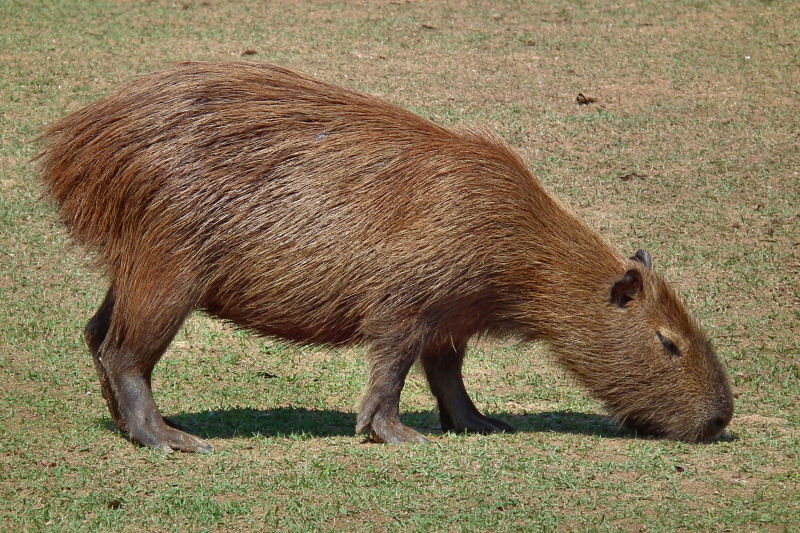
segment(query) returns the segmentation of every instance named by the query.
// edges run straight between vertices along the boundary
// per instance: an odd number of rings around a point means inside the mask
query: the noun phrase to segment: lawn
[[[221,2],[0,1],[0,526],[0,530],[121,530],[573,531],[795,531],[800,527],[800,3],[789,1],[573,2]],[[394,447],[370,443],[354,433],[356,405],[366,378],[363,348],[302,347],[258,337],[198,313],[189,317],[152,377],[161,411],[213,444],[209,455],[165,454],[134,446],[113,428],[81,331],[108,287],[88,251],[74,245],[45,197],[31,158],[38,150],[34,139],[45,125],[105,94],[130,77],[188,59],[272,62],[386,99],[447,126],[471,124],[489,128],[510,142],[542,182],[623,251],[650,250],[656,268],[675,284],[710,335],[732,379],[736,405],[735,417],[721,439],[706,446],[643,438],[618,430],[600,405],[552,362],[544,348],[511,338],[478,340],[470,345],[465,368],[466,384],[480,410],[514,425],[516,434],[443,435],[422,372],[412,371],[401,399],[402,421],[426,435],[433,443]]]

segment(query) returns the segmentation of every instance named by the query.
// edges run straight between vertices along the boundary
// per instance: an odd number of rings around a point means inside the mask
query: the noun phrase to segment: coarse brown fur
[[[556,357],[621,421],[635,429],[691,442],[717,437],[733,415],[728,380],[708,341],[669,286],[651,269],[646,252],[629,259],[617,252],[541,185],[503,141],[485,131],[447,129],[383,101],[273,66],[239,63],[185,63],[141,78],[45,129],[39,163],[46,188],[76,240],[95,250],[112,283],[108,295],[84,331],[113,420],[137,442],[166,449],[207,450],[208,444],[165,423],[152,398],[149,375],[188,313],[197,308],[256,332],[303,343],[364,344],[370,346],[370,379],[356,426],[380,442],[424,441],[423,436],[398,422],[398,400],[407,372],[420,359],[439,407],[443,429],[499,432],[511,428],[478,412],[463,387],[461,366],[468,339],[478,334],[513,333],[550,344]]]

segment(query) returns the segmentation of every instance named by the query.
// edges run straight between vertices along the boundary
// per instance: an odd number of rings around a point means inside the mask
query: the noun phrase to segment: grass
[[[574,2],[364,3],[117,2],[28,2],[0,0],[0,461],[0,530],[359,530],[548,531],[796,530],[800,525],[800,179],[800,6],[790,1]],[[216,446],[212,455],[161,454],[132,446],[113,430],[80,331],[105,292],[103,277],[56,223],[29,160],[36,150],[32,140],[46,123],[97,98],[131,76],[184,59],[268,60],[381,96],[447,125],[470,123],[488,126],[510,141],[544,182],[622,249],[649,248],[658,269],[675,282],[710,333],[733,379],[737,412],[723,440],[704,446],[638,438],[616,430],[598,403],[583,393],[540,349],[509,339],[474,343],[466,363],[467,385],[479,407],[520,429],[513,435],[455,436],[439,434],[432,400],[419,373],[411,375],[402,398],[403,421],[431,436],[432,445],[391,447],[369,444],[353,434],[354,408],[366,377],[362,350],[291,346],[272,339],[259,339],[198,314],[191,317],[156,370],[154,385],[160,409]],[[582,107],[574,99],[579,91],[598,100]]]

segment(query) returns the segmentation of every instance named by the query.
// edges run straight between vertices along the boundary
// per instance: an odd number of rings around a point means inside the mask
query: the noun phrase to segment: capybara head
[[[615,418],[627,427],[640,433],[692,442],[705,442],[717,437],[733,417],[733,400],[727,377],[708,339],[671,288],[652,268],[649,253],[640,250],[631,259],[626,272],[607,287],[603,311],[593,316],[581,316],[585,320],[593,320],[597,327],[588,327],[589,334],[577,336],[571,348],[558,341],[559,351],[567,350],[560,358],[607,406]]]

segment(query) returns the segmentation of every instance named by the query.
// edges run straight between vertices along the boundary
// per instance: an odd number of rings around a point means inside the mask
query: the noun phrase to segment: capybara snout
[[[399,396],[410,367],[419,360],[436,401],[443,429],[453,431],[509,431],[508,424],[480,413],[464,388],[461,370],[467,344],[474,335],[511,334],[546,343],[557,358],[628,427],[669,438],[697,441],[712,439],[726,426],[734,411],[727,377],[708,340],[643,250],[628,258],[617,251],[541,185],[504,141],[483,130],[445,128],[383,101],[274,66],[242,63],[184,63],[137,79],[45,129],[39,160],[43,183],[76,240],[94,251],[110,282],[106,297],[84,331],[113,421],[137,443],[158,448],[205,452],[209,444],[164,422],[152,397],[150,375],[188,313],[197,308],[260,334],[298,342],[369,346],[369,382],[358,413],[357,428],[381,443],[420,442],[426,438],[398,421]]]

